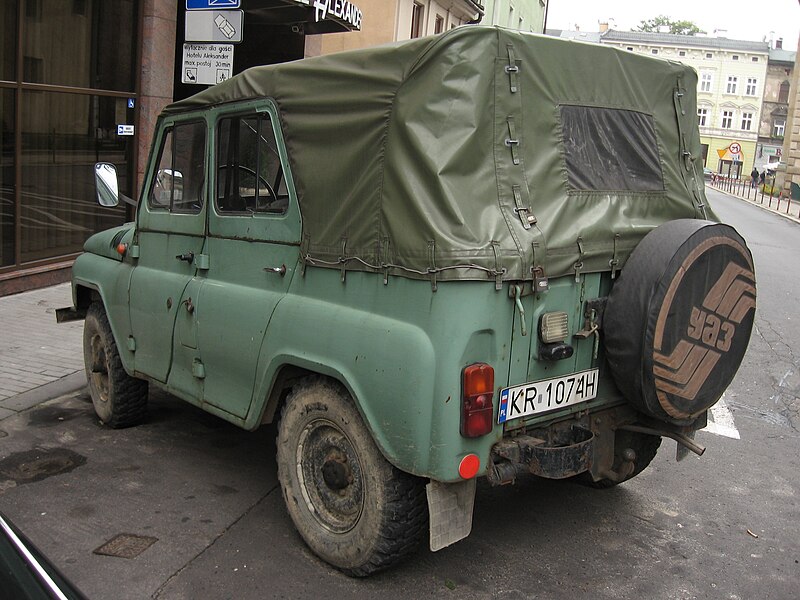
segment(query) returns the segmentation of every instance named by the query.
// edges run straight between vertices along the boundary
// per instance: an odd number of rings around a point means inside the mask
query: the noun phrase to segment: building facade
[[[361,31],[322,36],[311,36],[317,39],[308,38],[307,56],[364,48],[387,43],[442,33],[460,25],[483,22],[485,10],[482,0],[358,0],[364,15]]]
[[[485,15],[481,24],[500,26],[527,32],[540,33],[544,32],[547,10],[547,0],[485,0],[484,5]]]
[[[757,161],[758,138],[770,48],[768,42],[754,42],[721,38],[640,32],[624,32],[609,30],[601,35],[601,43],[613,45],[632,52],[683,62],[695,68],[698,74],[698,120],[703,151],[703,164],[717,172],[733,176],[748,174]]]
[[[787,128],[787,124],[791,83],[796,56],[795,52],[784,50],[780,42],[777,48],[770,50],[760,123],[756,161],[757,165],[762,167],[767,164],[781,162],[783,144]]]
[[[137,161],[135,137],[118,134],[118,125],[134,122],[140,73],[136,58],[140,40],[140,11],[136,0],[5,0],[0,7],[0,117],[0,294],[51,281],[48,274],[66,270],[90,233],[125,222],[125,209],[101,209],[94,201],[93,163],[100,161],[114,162],[119,169],[121,192],[132,195]],[[25,272],[31,277],[25,285],[19,281],[18,273]]]
[[[69,279],[72,262],[91,233],[125,222],[133,216],[131,208],[100,208],[94,200],[93,164],[103,160],[117,165],[121,193],[136,198],[148,156],[154,123],[165,105],[206,88],[217,81],[202,81],[186,65],[186,0],[2,0],[0,16],[0,296]],[[358,29],[363,19],[357,0],[243,0],[227,3],[243,13],[240,40],[227,46],[228,69],[217,71],[217,76],[225,78],[255,64],[265,64],[297,59],[314,52],[314,44],[306,42],[321,35]],[[210,8],[224,3],[207,0]]]

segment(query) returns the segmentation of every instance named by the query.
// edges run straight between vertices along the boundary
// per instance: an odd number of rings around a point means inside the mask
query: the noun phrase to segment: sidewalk
[[[706,182],[707,187],[714,190],[750,203],[763,209],[800,224],[800,202],[790,200],[786,198],[781,198],[775,197],[771,198],[767,195],[762,196],[761,192],[753,188],[749,188],[749,184],[741,185],[735,185],[729,190],[726,182],[716,185]]]
[[[86,381],[83,369],[82,342],[83,321],[56,324],[55,309],[71,305],[71,292],[69,283],[59,285],[0,298],[0,420],[4,419],[53,397],[71,392],[84,386]]]

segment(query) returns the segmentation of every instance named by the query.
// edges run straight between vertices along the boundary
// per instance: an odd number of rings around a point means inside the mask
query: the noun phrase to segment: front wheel
[[[85,368],[89,391],[96,414],[103,423],[113,428],[121,428],[139,424],[146,416],[148,389],[148,382],[129,376],[124,369],[103,304],[95,302],[89,308],[85,317],[83,344]]]
[[[278,474],[287,508],[295,526],[311,550],[321,558],[349,575],[364,576],[388,567],[415,550],[427,532],[428,519],[424,481],[394,468],[380,453],[348,393],[335,382],[312,377],[296,386],[288,398],[279,425],[277,449]]]

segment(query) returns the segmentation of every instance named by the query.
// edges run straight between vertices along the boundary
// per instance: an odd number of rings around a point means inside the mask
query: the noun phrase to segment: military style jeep
[[[256,68],[167,108],[160,117],[135,222],[92,236],[72,269],[74,305],[59,316],[85,319],[85,366],[96,413],[111,427],[132,426],[146,418],[148,382],[248,430],[278,419],[277,463],[286,506],[301,536],[316,554],[351,575],[365,575],[394,563],[427,536],[434,551],[469,535],[477,476],[500,485],[529,474],[609,487],[638,475],[653,459],[664,435],[699,454],[704,450],[692,438],[739,368],[755,316],[754,264],[744,241],[731,227],[719,223],[706,204],[696,110],[696,73],[684,65],[609,48],[492,28],[465,27],[434,37],[384,47]],[[96,166],[100,203],[115,204],[119,195],[113,166]]]

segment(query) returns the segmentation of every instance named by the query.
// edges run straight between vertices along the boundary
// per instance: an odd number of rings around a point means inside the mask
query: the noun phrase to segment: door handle
[[[192,263],[194,259],[194,252],[190,251],[183,254],[176,255],[176,259],[187,262],[188,263]]]
[[[264,271],[278,274],[282,277],[285,276],[286,272],[286,266],[284,265],[279,266],[281,267],[266,267],[265,266]]]

